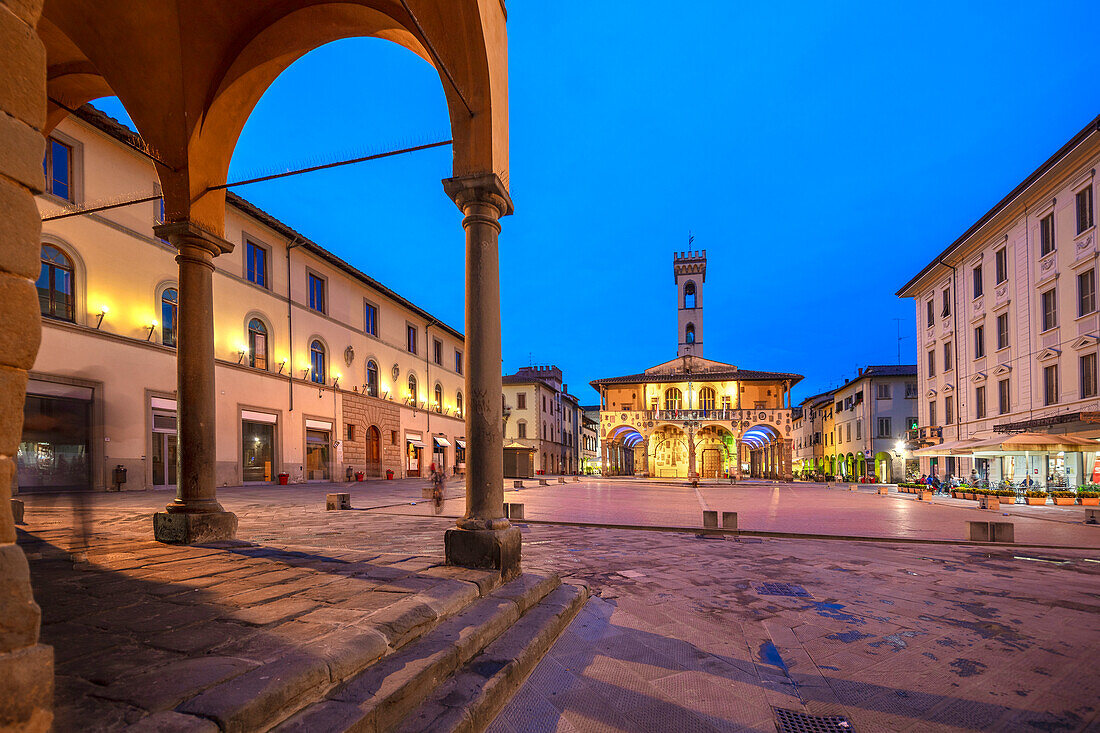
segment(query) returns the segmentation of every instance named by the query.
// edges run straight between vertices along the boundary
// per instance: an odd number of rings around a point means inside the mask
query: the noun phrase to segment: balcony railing
[[[912,443],[932,445],[938,444],[942,442],[943,430],[942,426],[925,426],[908,430],[906,433],[906,439],[908,443]]]
[[[771,414],[789,412],[790,408],[760,408],[758,409],[693,409],[671,410],[648,410],[642,411],[622,410],[623,413],[633,414],[639,411],[645,420],[664,421],[720,421],[751,420],[758,419],[760,411]]]

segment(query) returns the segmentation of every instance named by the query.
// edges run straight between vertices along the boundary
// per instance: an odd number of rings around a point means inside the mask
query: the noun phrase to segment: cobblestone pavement
[[[566,581],[587,583],[595,596],[492,726],[494,733],[553,730],[564,731],[775,730],[775,708],[848,717],[855,731],[1100,730],[1096,701],[1100,679],[1090,665],[1100,651],[1100,553],[1092,549],[1049,550],[780,538],[705,539],[694,534],[523,524],[525,570],[560,572]],[[443,533],[454,521],[445,517],[399,515],[395,511],[421,511],[419,483],[394,482],[353,487],[353,506],[385,507],[372,511],[324,512],[324,486],[220,490],[219,499],[240,517],[240,539],[309,555],[352,553],[425,556],[439,562]],[[42,633],[59,648],[59,706],[76,697],[102,699],[105,679],[69,682],[65,647],[76,638],[50,628],[75,622],[53,617],[50,608],[95,601],[88,615],[107,613],[131,600],[130,589],[99,580],[52,587],[43,558],[31,553],[32,576],[47,619]],[[164,493],[98,495],[85,510],[91,535],[124,551],[150,542],[151,514],[171,497]],[[689,488],[635,487],[631,501],[618,496],[610,481],[574,490],[604,493],[603,505],[618,504],[633,522],[647,496],[696,523],[701,501]],[[27,531],[57,544],[74,534],[72,497],[27,496]],[[822,503],[857,503],[871,512],[936,511],[942,522],[959,522],[972,511],[941,502],[890,510],[873,508],[910,500],[820,489]],[[781,524],[787,490],[754,486],[739,496],[741,517],[772,515]],[[519,493],[529,510],[558,491],[560,513],[576,511],[579,494],[556,485]],[[110,644],[96,640],[117,631],[79,620],[88,665],[100,648],[127,649],[129,638]],[[158,661],[111,652],[110,674],[136,679]],[[151,629],[167,625],[164,614],[141,611],[154,597],[141,594],[120,617],[147,618]],[[1100,530],[1026,516],[1046,532]],[[208,657],[202,650],[157,650],[178,660]],[[719,510],[722,496],[700,488],[702,501]],[[463,500],[455,495],[443,513],[459,514]],[[748,506],[777,496],[781,506]]]

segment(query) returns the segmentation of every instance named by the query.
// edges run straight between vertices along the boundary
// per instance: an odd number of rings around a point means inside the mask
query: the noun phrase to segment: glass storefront
[[[152,440],[151,457],[152,485],[157,486],[175,486],[177,482],[177,452],[178,444],[176,430],[176,412],[159,411],[154,410],[152,414]]]
[[[91,390],[86,389],[88,399],[28,394],[25,402],[23,432],[17,455],[17,481],[20,492],[89,490],[91,486],[91,457],[90,450]]]
[[[329,466],[330,432],[316,429],[306,429],[306,480],[330,480]]]
[[[274,454],[275,424],[242,420],[242,482],[270,482],[274,480]]]

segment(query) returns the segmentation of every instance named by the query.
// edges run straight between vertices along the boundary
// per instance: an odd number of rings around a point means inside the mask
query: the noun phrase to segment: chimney
[[[858,376],[860,376],[860,378],[863,374],[863,368],[859,368],[858,371]]]

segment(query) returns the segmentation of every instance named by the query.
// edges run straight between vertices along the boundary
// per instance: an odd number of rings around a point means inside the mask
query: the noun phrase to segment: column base
[[[171,544],[197,544],[235,538],[238,525],[237,516],[230,512],[219,512],[189,513],[177,512],[158,512],[153,516],[154,536],[157,541]]]
[[[24,517],[24,501],[13,498],[10,500],[13,517],[14,524],[22,524]]]
[[[0,682],[5,693],[0,699],[0,730],[32,731],[36,733],[46,733],[52,729],[54,686],[54,672],[53,647],[41,644],[0,654]]]
[[[450,529],[445,532],[445,556],[447,564],[468,567],[499,570],[504,583],[520,574],[521,548],[521,533],[518,527],[509,527],[505,529],[491,530]]]

